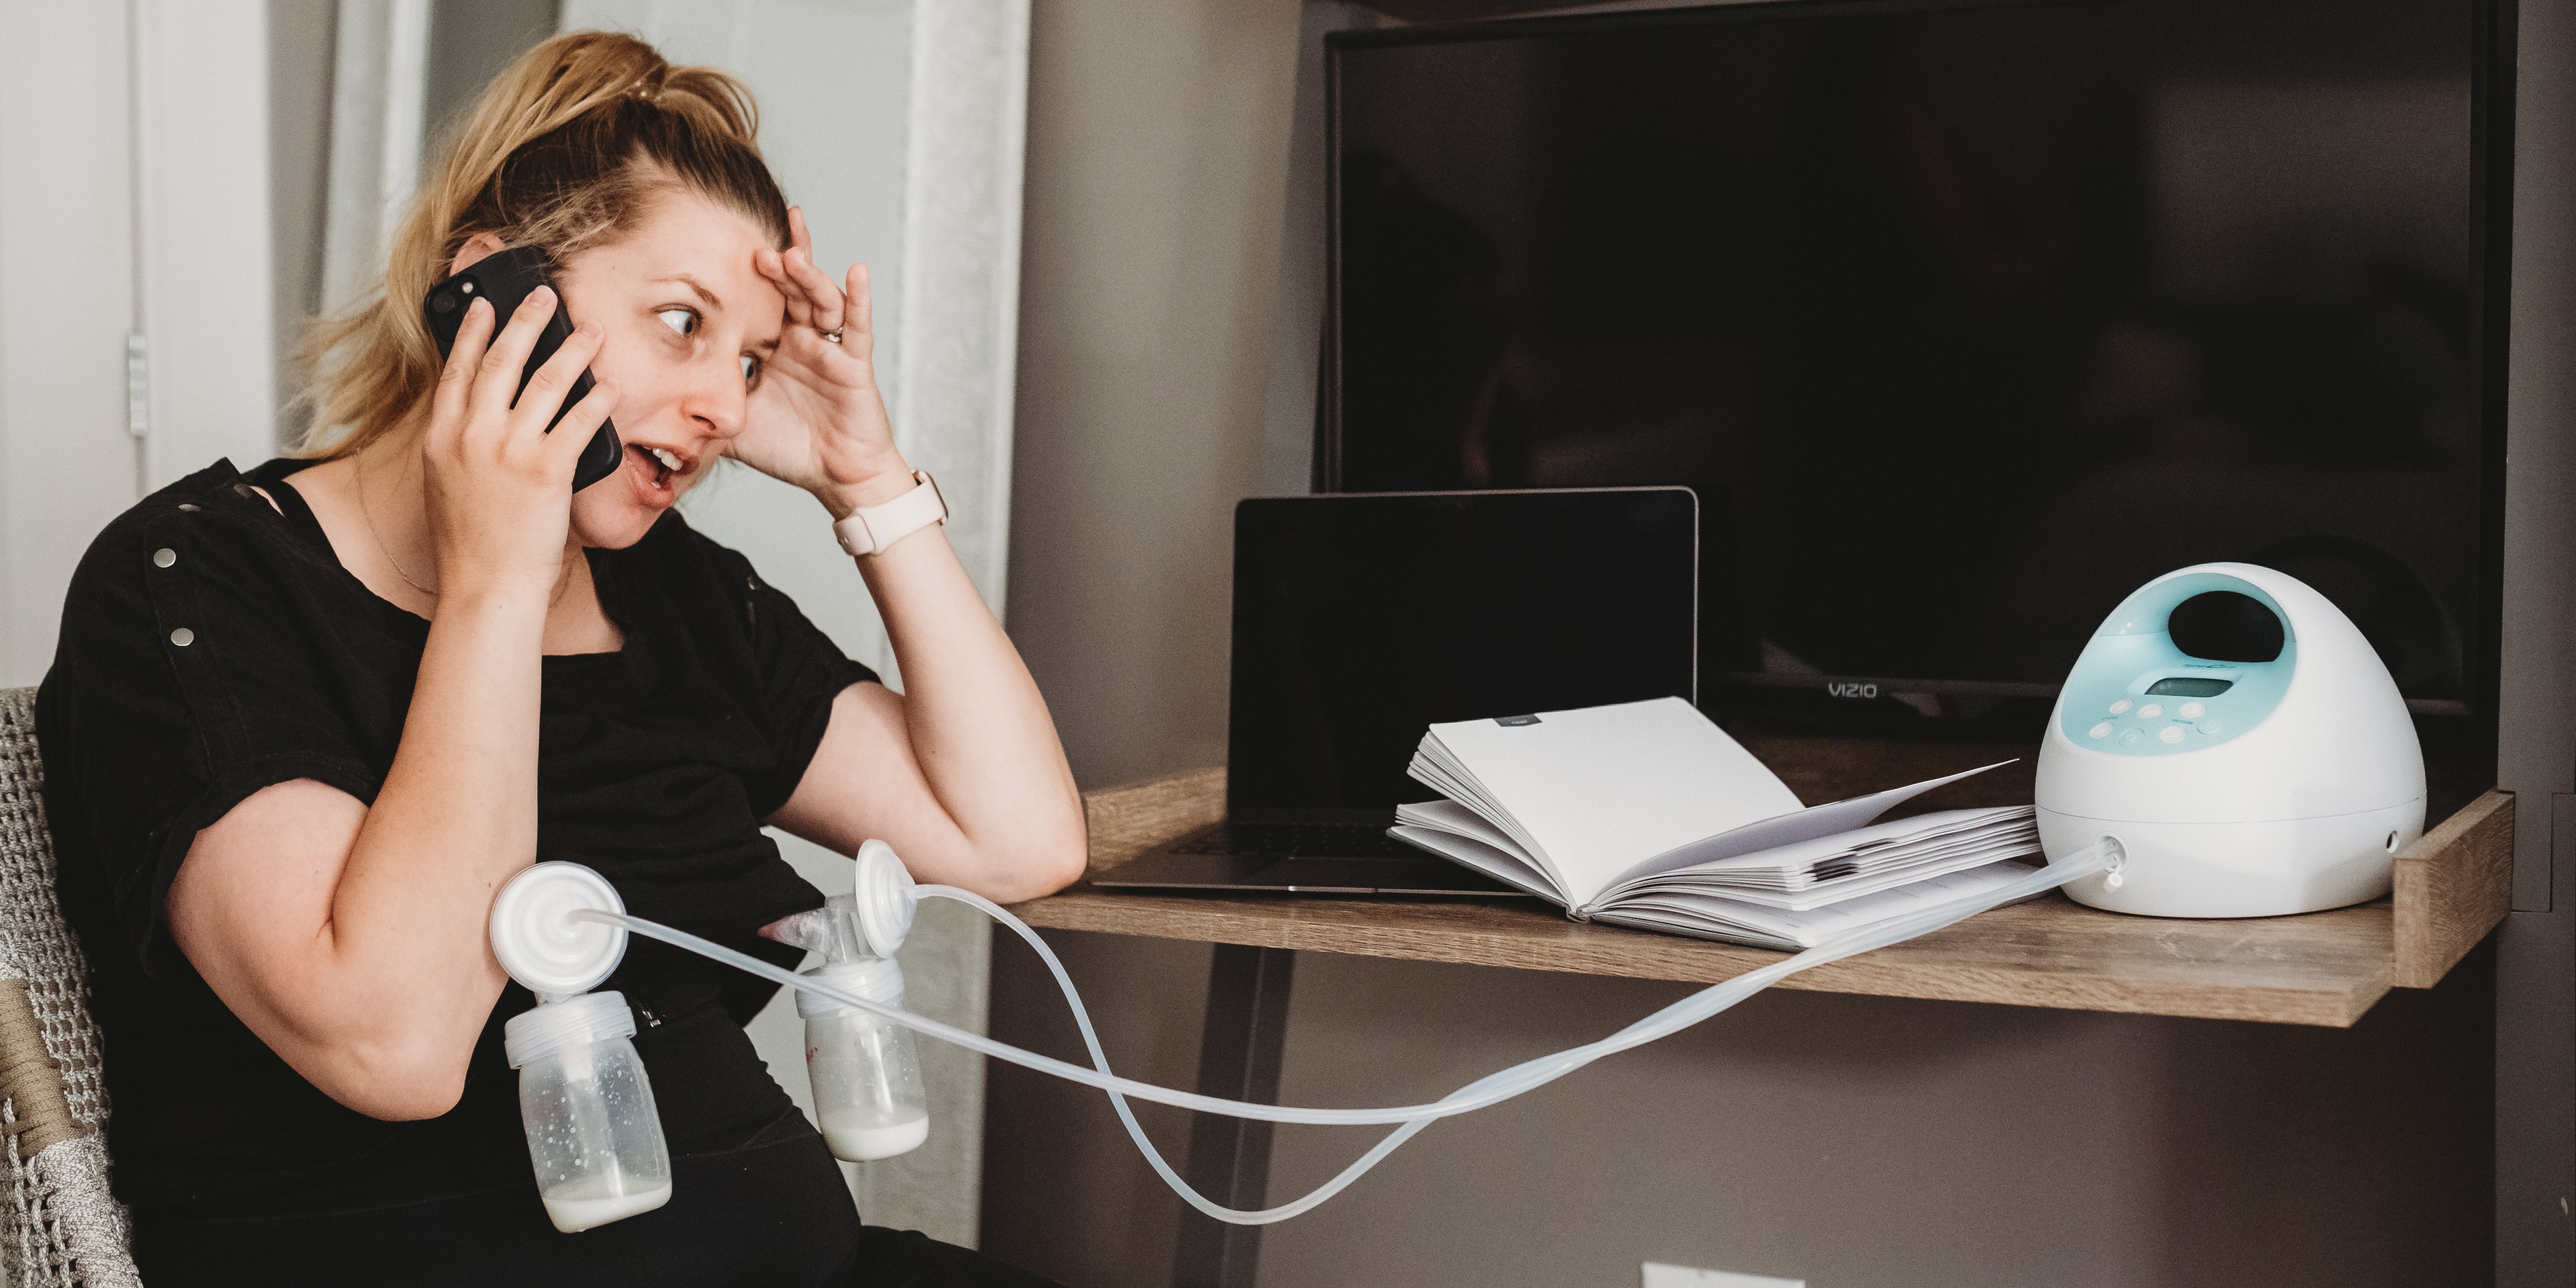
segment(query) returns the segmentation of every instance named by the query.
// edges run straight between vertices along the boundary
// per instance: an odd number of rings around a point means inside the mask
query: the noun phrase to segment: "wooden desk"
[[[2057,896],[1994,911],[1936,934],[1790,977],[1779,987],[1889,996],[2341,1027],[2353,1024],[2394,986],[2430,987],[2504,916],[2512,842],[2509,798],[2489,792],[2464,808],[2435,808],[2449,818],[2401,856],[2399,894],[2361,906],[2293,917],[2181,922],[2100,912]],[[1238,945],[1694,982],[1718,982],[1778,959],[1776,952],[1564,919],[1558,909],[1531,899],[1425,899],[1113,892],[1083,884],[1015,909],[1034,925]],[[1092,869],[1098,871],[1222,817],[1224,770],[1208,769],[1087,795]],[[1810,802],[1833,798],[1854,778],[1876,787],[1924,778],[1995,758],[1991,747],[1818,740],[1755,741],[1752,748]],[[2026,761],[1922,798],[1909,809],[1937,809],[2030,800]]]
[[[2339,1027],[2352,1025],[2393,987],[2430,988],[2501,920],[2510,901],[2512,798],[2436,783],[2431,817],[2443,821],[2398,857],[2396,893],[2367,905],[2293,917],[2222,921],[2183,921],[2124,916],[2085,908],[2055,894],[1875,952],[1792,976],[1779,987],[1903,997]],[[1113,892],[1082,883],[1014,910],[1036,926],[1215,943],[1198,1090],[1258,1103],[1275,1100],[1295,950],[1695,982],[1718,982],[1780,958],[1777,952],[1567,920],[1553,906],[1526,899],[1426,899]],[[1811,804],[1992,762],[2001,757],[1992,746],[1825,739],[1749,739],[1746,744]],[[1085,795],[1094,873],[1223,817],[1224,770],[1207,769]],[[1195,1121],[1187,1177],[1203,1193],[1233,1207],[1261,1207],[1269,1153],[1269,1125],[1203,1115]],[[1186,1288],[1249,1284],[1257,1253],[1257,1229],[1226,1225],[1186,1212],[1174,1282]],[[1920,798],[1899,813],[2029,801],[2033,765],[2022,761]]]

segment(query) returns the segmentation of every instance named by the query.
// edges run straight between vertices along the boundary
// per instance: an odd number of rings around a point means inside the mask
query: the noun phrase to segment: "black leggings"
[[[802,1116],[792,1113],[739,1150],[674,1158],[674,1197],[661,1209],[570,1236],[550,1226],[532,1183],[422,1203],[295,1217],[221,1220],[177,1219],[136,1212],[135,1251],[142,1280],[154,1288],[259,1283],[269,1285],[526,1285],[530,1288],[757,1285],[761,1288],[1051,1288],[1051,1281],[914,1232],[862,1226],[836,1163]]]

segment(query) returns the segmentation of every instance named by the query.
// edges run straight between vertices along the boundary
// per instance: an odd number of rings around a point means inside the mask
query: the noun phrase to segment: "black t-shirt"
[[[164,895],[195,834],[262,786],[306,777],[372,802],[396,752],[429,623],[375,595],[340,565],[306,504],[283,479],[307,463],[277,460],[244,477],[224,461],[153,494],[102,532],[76,570],[37,714],[64,911],[92,963],[118,1192],[143,1215],[232,1216],[343,1211],[527,1183],[530,1174],[501,1024],[534,1000],[513,984],[488,1016],[457,1108],[433,1121],[376,1121],[327,1099],[237,1020],[180,953],[165,927]],[[834,695],[875,675],[847,658],[740,555],[695,532],[672,512],[631,548],[588,552],[602,607],[625,635],[620,652],[544,658],[537,858],[580,861],[608,877],[632,913],[788,964],[798,953],[755,936],[759,925],[822,902],[759,828],[795,789],[826,728]],[[790,1106],[741,1029],[775,987],[652,941],[633,937],[610,987],[626,994],[670,1147],[679,1155],[735,1147]]]

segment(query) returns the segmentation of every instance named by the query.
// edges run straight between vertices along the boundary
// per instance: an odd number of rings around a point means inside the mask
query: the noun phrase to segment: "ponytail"
[[[317,373],[310,420],[297,449],[305,458],[332,459],[353,453],[398,427],[433,387],[441,361],[418,304],[469,238],[488,232],[508,247],[540,247],[552,264],[631,232],[655,196],[673,187],[692,191],[755,220],[782,250],[788,243],[786,201],[756,148],[757,111],[751,94],[736,78],[709,67],[673,67],[646,43],[623,34],[579,32],[560,35],[526,52],[501,73],[445,144],[433,173],[412,200],[394,235],[382,289],[313,327],[298,353]]]

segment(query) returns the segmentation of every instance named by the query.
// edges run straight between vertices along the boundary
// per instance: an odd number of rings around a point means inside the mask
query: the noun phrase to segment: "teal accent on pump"
[[[2120,755],[2149,756],[2181,754],[2217,745],[2254,729],[2277,708],[2294,674],[2298,643],[2286,612],[2259,586],[2224,574],[2203,571],[2152,584],[2133,593],[2111,614],[2081,654],[2062,691],[2058,726],[2065,737],[2079,747]],[[2259,602],[2279,620],[2284,639],[2279,657],[2267,662],[2218,661],[2190,656],[2174,645],[2169,627],[2172,610],[2191,597],[2215,591],[2235,592]]]

